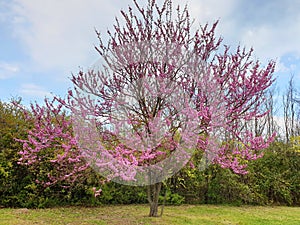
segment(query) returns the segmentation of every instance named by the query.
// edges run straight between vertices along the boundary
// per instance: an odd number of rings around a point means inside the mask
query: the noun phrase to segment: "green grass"
[[[275,224],[282,225],[300,225],[300,207],[261,207],[245,206],[239,207],[207,205],[193,205],[171,206],[166,206],[163,217],[159,218],[147,218],[148,210],[148,205],[125,205],[123,206],[104,206],[95,208],[73,207],[46,209],[34,209],[30,210],[24,209],[9,209],[11,208],[0,209],[0,225],[13,225],[52,224],[58,225],[62,224],[67,225],[107,224],[111,225],[116,224],[128,225],[143,224],[155,224],[159,225],[176,224],[180,225],[184,224],[191,225],[219,225],[224,224],[229,225],[271,225]]]

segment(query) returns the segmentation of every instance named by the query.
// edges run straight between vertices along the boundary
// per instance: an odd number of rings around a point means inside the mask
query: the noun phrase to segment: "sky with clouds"
[[[95,28],[103,34],[112,26],[115,16],[120,17],[119,9],[126,9],[128,5],[132,5],[131,0],[112,0],[108,1],[100,0],[0,0],[0,100],[4,101],[21,96],[25,104],[34,101],[40,101],[46,96],[57,95],[64,96],[68,89],[72,85],[69,79],[72,73],[78,72],[79,68],[87,68],[100,58],[94,48],[99,43],[94,32]],[[183,4],[187,2],[192,16],[195,20],[194,26],[220,20],[217,31],[224,39],[224,43],[235,47],[239,44],[248,48],[254,47],[256,57],[264,63],[271,59],[275,59],[277,63],[276,75],[279,88],[284,89],[291,74],[294,75],[296,84],[300,82],[300,0],[267,0],[263,1],[257,0],[228,0],[224,1],[218,0],[175,0],[174,4]],[[142,4],[147,1],[139,0]]]

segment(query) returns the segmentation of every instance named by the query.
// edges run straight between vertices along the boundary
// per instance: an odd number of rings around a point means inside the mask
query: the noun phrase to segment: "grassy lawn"
[[[105,206],[94,208],[75,207],[26,210],[28,209],[0,209],[0,225],[11,225],[54,224],[76,225],[97,224],[114,224],[118,225],[153,224],[166,225],[170,224],[209,225],[217,225],[221,224],[234,225],[271,225],[276,224],[281,225],[285,224],[296,225],[300,225],[300,207],[261,207],[245,206],[239,207],[207,205],[193,205],[171,206],[165,206],[163,218],[147,218],[148,210],[148,205],[125,205],[123,206]]]

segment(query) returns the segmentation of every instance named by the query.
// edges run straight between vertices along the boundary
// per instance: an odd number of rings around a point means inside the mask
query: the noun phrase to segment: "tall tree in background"
[[[291,76],[286,93],[283,97],[283,101],[284,119],[284,126],[285,136],[286,142],[289,142],[290,138],[297,136],[299,136],[300,132],[299,115],[299,105],[297,101],[298,100],[297,93],[294,83],[294,78],[295,77]]]
[[[279,107],[276,103],[274,99],[275,98],[276,90],[273,85],[273,88],[268,90],[265,94],[264,99],[265,97],[265,99],[264,103],[260,105],[262,111],[268,111],[268,113],[263,117],[258,118],[258,117],[253,118],[253,120],[248,121],[244,121],[244,125],[243,123],[240,127],[241,130],[245,129],[254,131],[255,136],[259,136],[263,135],[272,136],[274,132],[278,135],[280,132],[280,128],[276,120],[276,115],[278,115],[278,107]]]
[[[210,27],[206,25],[193,32],[187,7],[172,9],[172,0],[165,0],[161,7],[157,5],[155,0],[149,0],[146,7],[141,6],[134,0],[135,9],[130,8],[127,12],[121,11],[124,23],[117,19],[113,29],[108,31],[109,39],[106,44],[97,31],[100,43],[96,48],[102,59],[103,64],[86,72],[81,71],[71,79],[76,90],[69,90],[67,100],[58,99],[59,103],[72,111],[72,120],[65,120],[65,117],[55,116],[56,123],[46,118],[46,125],[42,115],[48,112],[56,112],[53,104],[47,104],[45,109],[38,106],[33,108],[36,118],[35,127],[31,130],[27,140],[23,140],[24,144],[21,162],[26,163],[38,163],[37,156],[45,145],[55,141],[54,146],[46,145],[54,154],[49,156],[49,162],[57,166],[59,176],[49,175],[52,181],[73,177],[87,166],[91,166],[110,180],[131,185],[148,185],[149,216],[158,216],[158,199],[163,180],[173,175],[188,162],[195,151],[202,153],[206,161],[219,164],[224,168],[230,168],[236,173],[246,173],[247,162],[261,157],[260,150],[266,147],[272,140],[272,136],[266,140],[261,136],[257,136],[248,129],[240,129],[240,125],[247,121],[258,119],[266,115],[260,107],[265,101],[264,94],[273,82],[272,76],[275,64],[272,60],[263,69],[258,61],[252,61],[252,49],[247,51],[239,46],[233,53],[226,45],[223,50],[219,49],[223,39],[215,37],[216,22]],[[87,161],[84,165],[82,158]]]

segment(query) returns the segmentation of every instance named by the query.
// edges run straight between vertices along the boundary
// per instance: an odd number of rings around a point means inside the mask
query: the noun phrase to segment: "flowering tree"
[[[23,150],[18,153],[22,156],[19,160],[19,164],[27,165],[30,170],[35,174],[36,182],[44,187],[47,187],[57,183],[66,181],[70,183],[76,180],[76,179],[88,166],[78,148],[78,143],[76,137],[74,137],[72,127],[72,121],[64,110],[63,105],[54,100],[50,101],[45,98],[45,106],[41,106],[37,104],[31,104],[31,110],[24,108],[18,104],[17,105],[23,109],[23,112],[27,121],[31,121],[33,123],[33,127],[28,130],[28,135],[26,139],[16,139],[23,144]]]
[[[117,18],[113,31],[108,31],[109,39],[106,45],[97,31],[100,44],[96,48],[103,61],[87,72],[81,71],[72,77],[74,90],[69,90],[67,100],[59,99],[60,106],[66,106],[72,113],[72,119],[66,120],[59,116],[62,122],[40,126],[40,115],[46,115],[40,106],[33,109],[36,120],[35,127],[29,133],[28,140],[24,140],[21,162],[31,164],[37,162],[37,155],[49,140],[56,142],[45,147],[57,146],[59,150],[53,150],[55,157],[48,161],[60,167],[68,168],[62,176],[49,176],[50,181],[54,182],[58,179],[73,177],[89,165],[110,180],[130,185],[148,185],[149,216],[158,216],[158,198],[163,180],[171,176],[185,166],[195,151],[202,152],[204,160],[219,164],[224,168],[230,168],[236,173],[245,174],[248,160],[254,160],[262,156],[259,150],[266,148],[273,138],[255,137],[250,131],[240,126],[246,122],[264,116],[267,112],[260,112],[260,106],[264,101],[264,93],[273,82],[272,77],[275,65],[272,60],[263,69],[259,62],[251,59],[253,49],[247,51],[239,47],[232,53],[226,45],[223,51],[219,49],[222,42],[222,38],[216,39],[215,32],[217,21],[211,28],[207,25],[192,32],[188,9],[177,7],[174,20],[171,0],[165,0],[160,8],[154,0],[149,0],[147,7],[142,7],[134,0],[135,9],[129,8],[128,12],[120,11],[125,21],[123,26]],[[53,112],[53,105],[47,104],[46,108]]]

